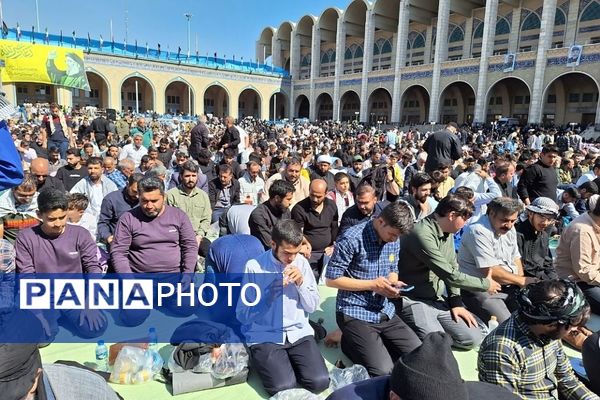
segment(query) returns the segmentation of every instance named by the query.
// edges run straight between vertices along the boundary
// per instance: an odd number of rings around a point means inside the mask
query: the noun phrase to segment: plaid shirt
[[[575,376],[568,358],[565,354],[560,340],[543,341],[534,336],[527,325],[514,313],[508,320],[504,322],[483,340],[479,352],[478,362],[479,380],[502,386],[523,398],[529,400],[555,400],[560,397],[569,400],[588,400],[599,399],[596,395],[589,391]]]
[[[112,172],[107,174],[105,172],[105,176],[109,179],[114,182],[118,189],[121,190],[127,186],[127,177],[120,171],[116,169]]]
[[[397,258],[400,248],[399,241],[385,243],[380,241],[373,227],[373,221],[367,221],[350,228],[345,231],[336,243],[334,253],[327,266],[326,279],[336,279],[344,276],[361,280],[372,280],[382,276],[387,278],[391,272],[398,273]],[[338,290],[336,302],[336,310],[350,317],[372,323],[380,323],[383,313],[390,319],[394,316],[395,307],[387,298],[370,291],[354,291]]]

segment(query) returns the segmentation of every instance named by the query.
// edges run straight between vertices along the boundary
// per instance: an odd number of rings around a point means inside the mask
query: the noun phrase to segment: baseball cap
[[[552,199],[545,197],[538,197],[529,205],[525,207],[529,211],[540,214],[558,216],[559,210],[558,206]]]
[[[361,155],[357,155],[353,157],[353,161],[358,161],[363,162],[363,159]]]

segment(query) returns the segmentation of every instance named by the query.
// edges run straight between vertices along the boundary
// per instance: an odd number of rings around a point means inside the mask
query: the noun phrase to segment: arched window
[[[554,25],[557,26],[565,25],[566,23],[566,18],[564,13],[561,9],[557,8],[555,17],[555,21]]]
[[[508,22],[505,18],[499,18],[496,24],[496,30],[495,35],[497,36],[507,34],[511,33],[510,32],[510,26]]]
[[[363,56],[364,55],[362,46],[358,46],[354,54],[354,58],[362,58]]]
[[[381,54],[385,54],[393,52],[392,51],[392,45],[390,41],[391,40],[385,40],[382,45],[381,50]]]
[[[522,25],[521,31],[525,31],[530,30],[540,29],[541,25],[541,22],[537,14],[533,12],[531,12],[525,19]]]
[[[580,21],[582,22],[596,20],[600,19],[600,5],[598,2],[594,1],[588,5],[582,13]]]
[[[301,60],[301,67],[305,67],[310,65],[310,54],[306,54],[308,55],[303,56]]]
[[[379,39],[374,43],[373,50],[373,55],[377,56],[378,55],[381,53],[380,48],[381,45],[383,41],[383,39]]]
[[[345,52],[345,60],[351,60],[353,58],[353,54],[351,48],[347,48]]]
[[[483,22],[480,22],[478,26],[476,28],[473,34],[473,37],[474,39],[483,38],[483,34],[484,24]]]
[[[322,52],[321,60],[321,64],[326,64],[330,62],[329,59],[329,57],[327,53],[325,51],[323,54]]]
[[[422,34],[418,34],[415,39],[412,46],[413,49],[422,48],[426,47],[425,46],[425,40]]]
[[[452,32],[449,37],[449,43],[465,41],[464,40],[464,33],[460,27],[456,26]]]
[[[336,53],[335,50],[331,49],[330,48],[327,52],[329,59],[329,61],[330,63],[335,62],[336,57]]]

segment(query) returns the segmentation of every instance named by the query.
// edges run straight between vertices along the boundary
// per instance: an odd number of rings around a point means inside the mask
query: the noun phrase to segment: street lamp
[[[189,12],[183,15],[187,18],[187,30],[188,50],[188,56],[190,55],[191,49],[191,39],[190,32],[191,22],[191,18],[194,16]]]
[[[356,121],[358,123],[360,113],[359,111],[355,111]]]

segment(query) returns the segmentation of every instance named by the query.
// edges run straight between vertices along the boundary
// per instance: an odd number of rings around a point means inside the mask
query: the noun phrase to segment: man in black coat
[[[226,128],[224,133],[219,143],[218,148],[222,150],[227,148],[231,148],[235,149],[237,155],[237,147],[240,142],[240,137],[239,132],[234,125],[234,121],[233,117],[229,116],[225,118],[225,122]]]
[[[202,148],[208,148],[209,144],[209,130],[206,124],[206,116],[202,115],[199,117],[198,124],[191,130],[190,135],[191,143],[189,149],[189,153],[191,157],[196,161],[199,153]]]
[[[452,166],[456,160],[460,158],[462,153],[460,143],[456,134],[458,131],[458,126],[454,121],[447,124],[445,129],[434,133],[428,137],[423,146],[424,151],[428,154],[427,160],[425,166],[425,172],[430,174],[444,164]]]

